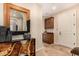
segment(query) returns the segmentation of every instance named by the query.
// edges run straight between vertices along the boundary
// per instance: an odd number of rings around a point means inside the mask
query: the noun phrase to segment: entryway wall
[[[44,31],[44,26],[43,28],[44,25],[43,24],[42,13],[41,9],[42,10],[40,5],[39,5],[35,3],[36,4],[28,3],[11,3],[21,7],[23,7],[30,10],[30,14],[31,26],[31,30],[30,28],[32,38],[35,38],[36,40],[36,50],[38,50],[42,48],[43,47],[42,38],[42,34]],[[3,12],[4,12],[3,7],[3,3],[0,3],[0,26],[1,26],[5,25],[3,24],[4,20],[2,19],[4,19]],[[22,35],[18,35],[20,36],[16,36],[12,38],[15,39],[15,37],[22,38],[24,37]]]
[[[53,43],[63,45],[67,47],[73,48],[74,47],[79,46],[79,6],[78,5],[73,7],[72,7],[68,9],[64,10],[63,11],[58,13],[54,15],[54,24],[55,22],[54,27],[54,40],[55,42]]]

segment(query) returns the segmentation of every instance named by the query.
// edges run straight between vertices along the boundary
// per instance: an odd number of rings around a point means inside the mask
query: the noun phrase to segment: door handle
[[[61,32],[59,32],[59,35],[61,35]]]
[[[72,34],[75,36],[75,33]]]

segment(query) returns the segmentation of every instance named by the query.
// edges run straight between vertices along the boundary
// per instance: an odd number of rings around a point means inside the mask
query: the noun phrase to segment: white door
[[[58,36],[59,40],[58,38],[58,44],[59,44],[72,48],[76,46],[76,24],[75,26],[76,22],[76,11],[74,10],[70,10],[65,12],[64,12],[60,14],[57,16],[58,22]]]

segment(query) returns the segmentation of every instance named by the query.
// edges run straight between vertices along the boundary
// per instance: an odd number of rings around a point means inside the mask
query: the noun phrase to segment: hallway
[[[44,42],[44,48],[36,52],[36,55],[39,56],[71,56],[70,50],[72,49],[62,46],[58,45],[56,45],[50,44],[52,45],[48,44],[45,44]]]

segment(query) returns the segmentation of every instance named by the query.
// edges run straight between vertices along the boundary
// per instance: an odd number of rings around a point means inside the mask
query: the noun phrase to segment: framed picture
[[[9,27],[10,27],[10,30],[13,31],[27,31],[27,25],[26,25],[28,20],[30,19],[30,11],[28,9],[21,7],[15,5],[10,3],[4,3],[4,26]]]

